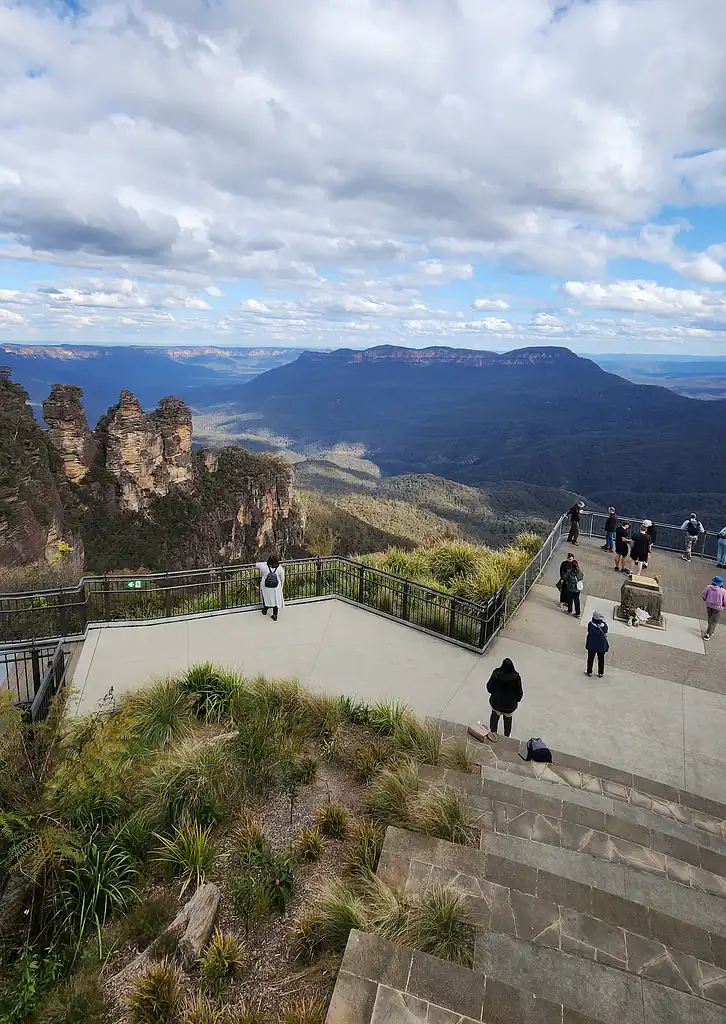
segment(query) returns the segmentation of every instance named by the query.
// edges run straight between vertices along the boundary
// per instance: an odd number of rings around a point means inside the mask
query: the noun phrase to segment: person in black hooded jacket
[[[510,736],[512,728],[512,716],[523,696],[523,691],[521,678],[510,659],[505,657],[500,667],[494,670],[487,684],[487,690],[490,695],[490,704],[491,708],[489,740],[496,743],[499,718],[504,716],[504,736]]]

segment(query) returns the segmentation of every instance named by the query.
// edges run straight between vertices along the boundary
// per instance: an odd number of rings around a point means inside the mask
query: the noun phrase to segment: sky
[[[0,341],[363,347],[380,344],[506,349],[556,343],[584,353],[628,352],[726,356],[726,4],[720,0],[248,0],[0,0]]]

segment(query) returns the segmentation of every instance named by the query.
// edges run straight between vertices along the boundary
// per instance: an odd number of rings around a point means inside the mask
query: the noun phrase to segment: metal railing
[[[51,701],[66,683],[70,655],[63,640],[51,644],[26,644],[0,649],[0,689],[7,689],[11,694],[13,703],[21,710],[26,721],[37,722],[44,720],[47,715]]]
[[[655,549],[684,553],[685,548],[684,531],[678,526],[653,521],[656,532]],[[603,513],[586,511],[582,513],[580,530],[581,534],[591,537],[604,536],[607,513]],[[717,533],[707,531],[699,537],[692,550],[692,555],[708,559],[716,559],[719,537]],[[630,518],[618,515],[618,522],[628,521],[631,525],[631,536],[635,535],[642,519],[638,517]],[[567,536],[567,528],[562,535]],[[565,525],[569,528],[567,521]]]
[[[197,570],[127,576],[88,577],[81,580],[77,588],[0,596],[0,641],[45,640],[83,636],[88,625],[118,622],[145,621],[259,606],[260,573],[250,564]],[[333,556],[325,558],[296,560],[285,563],[285,594],[287,601],[329,597],[338,597],[479,651],[484,648],[499,627],[506,597],[502,590],[481,604],[454,596],[346,558]]]
[[[569,527],[569,521],[566,515],[562,515],[557,522],[537,553],[519,577],[515,580],[506,593],[505,604],[505,611],[501,625],[503,625],[511,618],[522,603],[531,589],[539,580],[546,568],[552,556],[562,540],[567,534]]]

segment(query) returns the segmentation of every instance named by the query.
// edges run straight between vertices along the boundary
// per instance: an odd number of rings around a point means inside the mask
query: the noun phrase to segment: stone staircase
[[[444,883],[468,894],[476,936],[473,970],[352,931],[328,1015],[328,1024],[460,1024],[468,1020],[496,1024],[726,1024],[726,805],[621,771],[556,752],[552,766],[534,765],[518,758],[518,742],[500,737],[499,743],[470,746],[481,766],[472,776],[421,765],[423,783],[464,793],[480,833],[478,850],[395,829],[389,828],[377,874],[398,891],[418,892],[433,883]],[[439,722],[445,735],[465,735],[463,727]]]

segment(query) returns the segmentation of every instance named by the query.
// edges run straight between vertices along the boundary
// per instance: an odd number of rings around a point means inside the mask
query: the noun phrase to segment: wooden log
[[[185,966],[190,969],[199,957],[212,932],[218,908],[220,896],[217,886],[211,883],[206,883],[198,888],[189,901],[184,905],[171,923],[132,961],[111,979],[111,983],[115,986],[123,982],[152,960],[155,951],[164,939],[177,938],[180,955]]]

